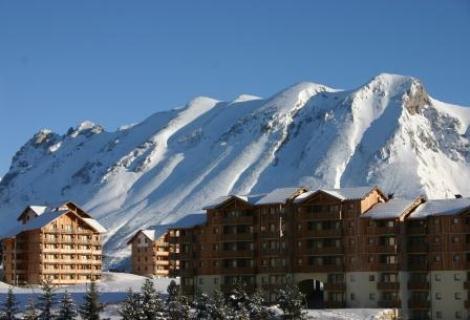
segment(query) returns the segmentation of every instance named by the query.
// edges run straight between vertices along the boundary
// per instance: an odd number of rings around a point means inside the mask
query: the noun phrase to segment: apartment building
[[[131,245],[131,259],[132,273],[145,276],[153,276],[164,277],[168,276],[169,266],[169,251],[168,232],[159,233],[155,230],[138,230],[131,238],[128,242],[128,245]]]
[[[469,315],[469,258],[470,199],[428,200],[422,197],[414,199],[401,199],[385,194],[377,187],[359,187],[355,188],[307,190],[303,188],[280,188],[267,194],[249,195],[229,195],[218,199],[206,207],[207,217],[205,223],[193,227],[171,229],[169,240],[179,252],[171,255],[170,264],[179,268],[170,267],[171,274],[181,276],[183,292],[190,295],[200,292],[212,293],[215,289],[228,293],[237,282],[243,284],[247,291],[262,290],[268,300],[273,300],[275,290],[284,286],[289,281],[294,281],[305,294],[309,307],[329,308],[346,307],[395,308],[404,319],[466,319]]]
[[[2,235],[3,263],[4,271],[3,280],[9,284],[16,285],[39,284],[46,280],[57,285],[73,284],[100,279],[102,266],[102,236],[107,230],[82,209],[72,202],[67,202],[56,206],[29,206],[18,216],[18,225],[8,232]]]

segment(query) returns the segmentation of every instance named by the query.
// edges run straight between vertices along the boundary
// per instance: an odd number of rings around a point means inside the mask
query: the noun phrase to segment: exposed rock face
[[[280,186],[333,187],[377,184],[398,196],[412,196],[424,194],[430,197],[450,197],[456,194],[470,195],[470,128],[470,109],[442,103],[429,97],[420,81],[409,77],[381,74],[356,90],[342,91],[311,83],[299,83],[267,99],[244,95],[231,102],[222,102],[203,97],[194,99],[186,107],[154,114],[142,122],[113,132],[107,132],[100,125],[85,121],[62,136],[47,130],[41,130],[15,154],[9,171],[0,182],[0,228],[8,228],[14,221],[14,216],[27,204],[74,200],[97,217],[109,230],[106,249],[108,254],[122,254],[126,248],[125,239],[137,229],[171,222],[201,207],[218,196],[230,193],[265,192]]]

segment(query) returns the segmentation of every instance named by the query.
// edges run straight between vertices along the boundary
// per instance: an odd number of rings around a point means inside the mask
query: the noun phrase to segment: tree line
[[[192,300],[185,296],[180,294],[178,285],[173,279],[167,288],[167,294],[163,295],[156,290],[152,281],[146,279],[139,292],[135,292],[129,289],[125,299],[119,305],[119,314],[122,320],[273,320],[281,318],[266,303],[261,293],[257,291],[249,295],[241,285],[236,284],[227,296],[217,290],[211,295],[200,293]],[[1,307],[0,320],[72,320],[76,319],[91,320],[101,320],[101,314],[104,308],[100,300],[100,295],[94,282],[91,283],[84,296],[83,302],[77,306],[70,293],[66,291],[58,298],[49,282],[44,282],[41,288],[41,292],[36,301],[30,298],[22,316],[17,316],[20,312],[16,298],[11,287],[9,289]],[[304,320],[305,316],[303,309],[304,297],[296,285],[287,285],[284,289],[277,291],[276,300],[278,306],[282,311],[282,319]]]

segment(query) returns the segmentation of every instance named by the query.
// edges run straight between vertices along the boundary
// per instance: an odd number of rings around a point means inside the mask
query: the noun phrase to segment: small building
[[[131,245],[131,257],[132,273],[145,276],[155,276],[164,277],[168,276],[169,264],[169,245],[167,232],[158,233],[156,230],[150,230],[140,230],[135,233],[128,242],[128,245]]]
[[[56,285],[64,285],[80,283],[100,279],[102,268],[102,236],[107,230],[82,209],[72,202],[66,202],[56,206],[27,206],[18,217],[18,225],[6,233],[2,235],[3,262],[4,268],[4,281],[13,285],[39,284],[46,280]]]
[[[139,230],[128,240],[128,245],[131,245],[131,265],[132,273],[146,276],[173,277],[176,269],[179,269],[180,259],[170,259],[170,255],[179,253],[180,247],[171,246],[171,238],[178,234],[180,230],[191,228],[201,223],[204,223],[206,218],[205,212],[197,211],[199,212],[188,214],[176,222],[168,225],[161,225],[154,229]],[[171,262],[177,262],[178,265],[174,264],[172,267]]]

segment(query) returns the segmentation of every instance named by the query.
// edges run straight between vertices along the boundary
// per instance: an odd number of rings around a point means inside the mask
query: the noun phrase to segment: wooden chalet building
[[[102,236],[107,230],[73,202],[67,202],[60,205],[51,207],[41,206],[29,206],[18,216],[18,225],[2,236],[3,262],[3,281],[13,285],[39,284],[47,280],[56,285],[75,284],[100,279],[102,267]]]
[[[131,245],[131,261],[132,273],[145,276],[153,276],[164,277],[168,276],[169,266],[169,252],[168,233],[159,234],[154,230],[140,230],[128,241],[128,245]]]
[[[355,188],[307,190],[303,188],[280,188],[267,194],[251,195],[229,195],[218,199],[206,207],[207,221],[191,227],[174,227],[169,230],[170,256],[170,276],[180,276],[183,293],[193,295],[199,292],[212,293],[215,289],[229,294],[235,283],[242,283],[248,291],[261,290],[269,301],[275,299],[275,291],[289,282],[295,282],[306,295],[309,307],[326,308],[393,308],[404,319],[468,319],[470,307],[470,199],[427,200],[421,196],[415,199],[401,199],[386,195],[377,187],[359,187]]]

